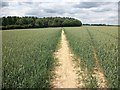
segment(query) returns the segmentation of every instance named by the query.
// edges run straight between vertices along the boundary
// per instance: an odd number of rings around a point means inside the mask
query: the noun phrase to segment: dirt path
[[[75,65],[75,64],[72,57],[74,55],[72,54],[71,53],[71,52],[68,46],[68,42],[67,42],[65,34],[64,36],[64,31],[62,30],[61,36],[60,49],[56,52],[55,53],[55,59],[56,57],[59,63],[59,66],[56,67],[55,72],[56,76],[53,82],[52,83],[54,88],[77,88],[78,86],[78,82],[77,77],[78,79],[77,73],[76,75],[77,72],[74,67]]]

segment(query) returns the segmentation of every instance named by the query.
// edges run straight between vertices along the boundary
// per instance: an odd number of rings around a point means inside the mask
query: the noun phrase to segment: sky
[[[104,24],[112,24],[117,25],[118,21],[118,1],[120,0],[100,0],[98,3],[98,0],[2,0],[2,1],[0,0],[0,17],[7,16],[27,16],[44,17],[54,17],[58,16],[63,17],[72,17],[78,19],[82,21],[82,23],[87,24],[85,23],[94,24],[92,23],[97,24],[99,23]]]

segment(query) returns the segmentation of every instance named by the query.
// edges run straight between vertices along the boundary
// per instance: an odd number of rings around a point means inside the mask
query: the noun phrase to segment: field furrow
[[[93,57],[96,63],[94,64],[96,64],[93,70],[93,75],[92,73],[93,77],[95,77],[96,78],[98,87],[101,88],[107,88],[107,81],[104,74],[102,69],[101,68],[99,64],[99,61],[96,54],[96,50],[94,48],[93,51]]]
[[[93,37],[93,36],[89,30],[87,29],[86,29],[90,37],[90,38],[93,48],[92,53],[93,51],[93,57],[92,55],[93,59],[94,61],[95,59],[95,67],[94,65],[92,76],[96,78],[97,84],[98,87],[101,88],[107,88],[107,81],[105,77],[104,73],[99,64],[100,63],[97,57],[96,51],[97,45],[97,43]]]

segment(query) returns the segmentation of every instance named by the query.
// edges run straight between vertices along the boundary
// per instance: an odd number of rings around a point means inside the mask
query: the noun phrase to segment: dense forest
[[[4,17],[0,18],[2,22],[2,28],[3,30],[8,29],[16,29],[31,28],[37,28],[52,27],[67,27],[71,26],[69,27],[76,26],[82,26],[82,22],[79,20],[73,18],[67,17],[45,17],[41,18],[35,17],[23,17],[11,16],[7,16],[9,17]]]

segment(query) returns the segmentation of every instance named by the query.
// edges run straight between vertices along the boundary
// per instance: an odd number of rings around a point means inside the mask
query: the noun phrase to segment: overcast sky
[[[48,17],[53,16],[53,17],[57,16],[66,17],[72,17],[80,20],[84,23],[98,23],[113,24],[117,24],[118,22],[118,1],[120,0],[99,0],[102,2],[98,2],[98,0],[3,0],[5,1],[0,1],[1,6],[0,9],[0,16],[29,16],[44,17]]]

